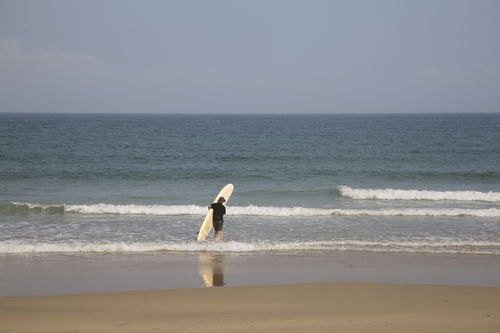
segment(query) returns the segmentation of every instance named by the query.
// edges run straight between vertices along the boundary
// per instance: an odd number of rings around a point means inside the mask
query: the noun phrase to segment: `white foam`
[[[361,209],[356,210],[348,209],[335,209],[330,212],[334,215],[345,216],[357,216],[361,215],[370,216],[419,216],[437,217],[441,216],[448,217],[479,217],[483,218],[500,217],[500,209],[495,208],[483,209],[440,209],[423,208],[413,209],[410,208],[406,209],[381,209],[377,210]]]
[[[255,206],[252,205],[248,206],[231,206],[228,210],[228,215],[241,216],[308,217],[315,217],[336,215],[341,216],[436,216],[458,217],[464,216],[488,218],[491,217],[500,217],[500,208],[477,209],[441,208],[409,208],[387,209],[328,209],[297,207],[289,207]],[[207,207],[192,205],[137,205],[133,204],[125,205],[102,204],[80,205],[51,205],[32,203],[11,203],[17,205],[22,205],[27,206],[31,209],[38,209],[63,208],[64,212],[83,214],[106,214],[129,215],[156,215],[160,216],[179,215],[205,215],[207,211]]]
[[[406,242],[400,241],[385,241],[378,242],[370,241],[341,240],[337,241],[282,242],[261,241],[257,242],[239,242],[235,241],[223,242],[180,242],[160,243],[151,242],[141,243],[137,242],[129,243],[122,242],[108,243],[91,243],[75,242],[55,243],[21,242],[6,241],[0,242],[0,254],[76,253],[110,253],[143,252],[173,251],[182,252],[251,252],[274,251],[319,250],[348,251],[389,252],[416,253],[443,253],[500,255],[500,242],[470,242],[447,240],[421,241]]]
[[[30,209],[40,209],[47,210],[53,208],[62,208],[64,212],[86,214],[106,214],[129,215],[205,215],[208,210],[206,206],[188,205],[139,205],[133,204],[119,205],[99,203],[100,204],[80,205],[67,204],[57,205],[50,205],[38,203],[23,203],[17,202],[12,205],[26,206]],[[228,210],[228,215],[270,216],[312,216],[331,215],[331,209],[323,209],[296,207],[286,207],[258,206],[250,205],[248,206],[231,206]]]
[[[136,204],[120,205],[107,204],[99,203],[101,204],[83,205],[64,205],[64,211],[67,212],[89,214],[108,214],[131,215],[201,215],[206,214],[208,210],[207,207],[203,207],[194,205],[134,205]]]
[[[343,185],[336,187],[342,196],[354,199],[369,199],[392,200],[442,200],[465,201],[500,202],[500,192],[458,191],[440,191],[418,190],[384,189],[354,189],[348,186]]]
[[[279,217],[294,216],[322,216],[331,215],[332,211],[331,209],[308,208],[300,207],[284,207],[262,206],[255,206],[252,205],[248,206],[231,206],[228,210],[228,215],[238,215],[261,216],[275,216]]]

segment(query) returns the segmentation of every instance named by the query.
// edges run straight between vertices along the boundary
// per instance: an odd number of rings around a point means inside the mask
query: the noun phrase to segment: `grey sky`
[[[365,1],[270,0],[126,1],[118,0],[80,1],[0,0],[0,112],[133,112],[156,113],[249,113],[460,112],[500,112],[500,1],[473,0]]]

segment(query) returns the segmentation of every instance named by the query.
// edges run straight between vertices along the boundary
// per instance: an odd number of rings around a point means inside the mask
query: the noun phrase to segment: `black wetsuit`
[[[214,203],[209,206],[213,209],[213,226],[216,231],[218,231],[222,230],[223,224],[224,222],[223,217],[226,212],[225,206],[221,203]]]

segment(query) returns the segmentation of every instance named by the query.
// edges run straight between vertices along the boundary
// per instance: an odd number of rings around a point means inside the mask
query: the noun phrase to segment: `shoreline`
[[[218,286],[230,287],[237,286],[335,282],[359,282],[500,287],[500,256],[433,254],[412,254],[367,252],[306,251],[300,252],[233,253],[187,252],[97,254],[0,255],[0,296],[35,296],[142,290],[157,290],[195,288]]]
[[[65,332],[69,331],[88,332],[186,331],[193,332],[271,332],[330,332],[334,331],[351,332],[469,332],[474,330],[482,332],[497,332],[500,327],[500,287],[490,287],[418,285],[388,283],[336,282],[277,285],[237,286],[222,288],[203,288],[168,290],[132,291],[69,295],[18,297],[0,297],[0,332]]]

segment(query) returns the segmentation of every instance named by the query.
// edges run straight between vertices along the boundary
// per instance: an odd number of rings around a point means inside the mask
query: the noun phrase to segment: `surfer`
[[[226,201],[224,197],[220,197],[217,203],[215,203],[211,204],[208,208],[213,210],[213,227],[215,231],[214,239],[221,239],[222,237],[222,230],[224,221],[223,218],[224,214],[226,214],[226,210],[224,205],[222,204]]]

